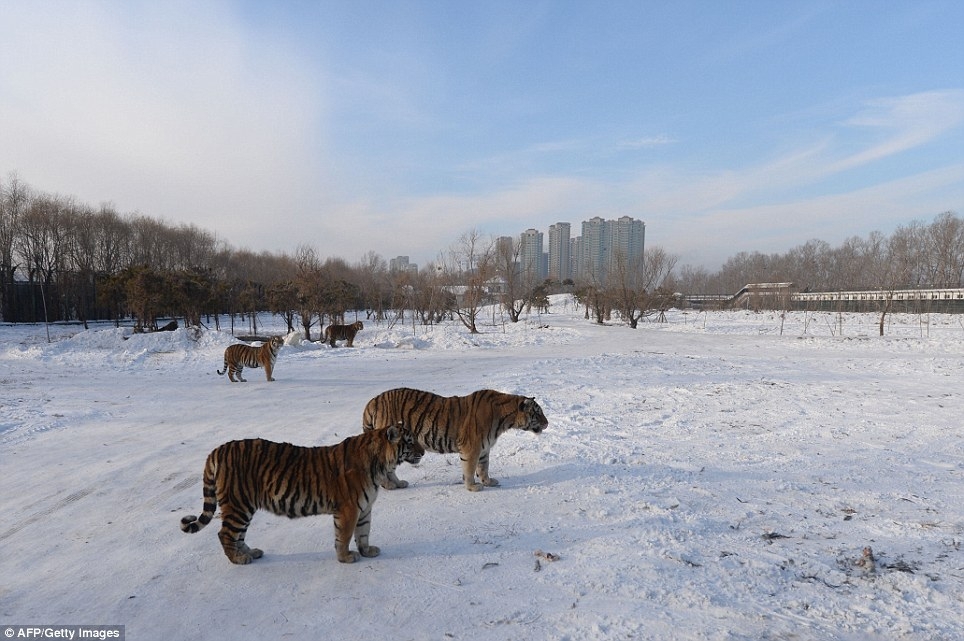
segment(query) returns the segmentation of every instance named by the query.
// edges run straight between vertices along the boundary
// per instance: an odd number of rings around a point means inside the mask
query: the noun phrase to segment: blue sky
[[[713,270],[738,251],[781,252],[815,238],[833,244],[949,211],[964,213],[964,1],[821,1],[341,2],[93,2],[0,0],[0,176],[13,172],[36,188],[163,219],[172,224],[193,223],[238,248],[293,252],[300,243],[353,263],[370,250],[388,258],[405,253],[424,265],[472,228],[492,235],[516,235],[527,228],[627,215],[646,221],[647,239],[688,263]]]

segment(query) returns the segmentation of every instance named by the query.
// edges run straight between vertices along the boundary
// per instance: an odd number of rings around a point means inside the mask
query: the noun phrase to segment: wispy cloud
[[[695,262],[720,262],[736,251],[779,251],[816,237],[835,243],[847,235],[861,234],[927,213],[935,215],[948,206],[941,203],[964,199],[964,164],[922,170],[902,178],[858,181],[849,187],[828,187],[838,174],[927,144],[960,124],[964,93],[951,91],[872,100],[842,119],[827,119],[815,131],[815,139],[773,157],[733,167],[696,168],[681,162],[645,164],[629,175],[576,175],[557,172],[535,173],[541,154],[584,153],[590,146],[584,141],[572,140],[534,145],[482,163],[475,169],[510,166],[515,170],[499,184],[481,185],[477,191],[416,197],[381,204],[392,217],[379,217],[374,210],[353,219],[364,237],[388,244],[404,232],[396,221],[420,230],[413,252],[447,247],[461,233],[471,228],[514,234],[529,226],[543,229],[561,219],[576,224],[596,214],[615,217],[626,214],[647,220],[650,240]],[[856,128],[871,128],[875,135],[845,138],[847,131]],[[657,136],[649,144],[673,144],[668,136]],[[840,122],[847,123],[843,133],[834,127]],[[642,149],[646,140],[634,141]]]
[[[863,129],[879,139],[866,149],[839,159],[827,167],[829,172],[843,171],[889,157],[930,142],[944,133],[961,125],[964,120],[964,91],[959,90],[925,92],[891,98],[882,98],[868,102],[860,112],[843,123],[846,128]]]
[[[658,135],[636,139],[625,140],[618,143],[617,148],[624,150],[633,150],[654,148],[677,143],[676,139],[666,134],[660,134]]]

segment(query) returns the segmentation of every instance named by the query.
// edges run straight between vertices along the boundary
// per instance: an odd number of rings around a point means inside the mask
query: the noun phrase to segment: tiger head
[[[362,321],[359,320],[352,324],[352,326],[357,330],[355,331],[360,331],[364,329],[364,325],[363,325]]]
[[[519,429],[536,433],[541,433],[548,425],[548,421],[541,407],[536,401],[534,397],[524,397],[520,404],[516,427]]]
[[[389,442],[396,446],[397,452],[396,461],[396,465],[405,462],[412,464],[418,464],[421,460],[425,452],[423,448],[414,437],[411,430],[400,421],[395,425],[386,428],[386,432]]]

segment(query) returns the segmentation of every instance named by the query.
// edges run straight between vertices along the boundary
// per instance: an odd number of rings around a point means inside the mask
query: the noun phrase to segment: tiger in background
[[[416,439],[426,450],[441,453],[459,453],[465,486],[469,491],[479,491],[485,486],[496,486],[500,483],[489,475],[489,454],[498,437],[508,429],[518,429],[539,433],[548,426],[548,421],[541,407],[534,398],[485,389],[463,396],[443,397],[430,392],[408,388],[397,388],[382,393],[370,400],[363,411],[362,423],[364,430],[376,430],[401,421],[412,431]],[[408,487],[392,471],[383,487],[390,489]],[[476,473],[481,483],[476,483]]]
[[[220,504],[222,525],[218,535],[225,554],[233,564],[247,564],[263,556],[263,551],[246,545],[245,536],[255,511],[262,509],[291,518],[321,514],[334,514],[335,544],[338,561],[351,564],[361,557],[379,556],[380,549],[369,544],[372,508],[381,484],[401,461],[418,464],[424,452],[408,429],[398,424],[350,437],[333,446],[306,447],[257,439],[231,441],[214,449],[207,458],[203,473],[203,511],[199,518],[191,514],[180,519],[181,531],[194,534],[209,524]],[[348,547],[353,534],[359,552],[350,551]]]
[[[273,368],[280,350],[284,342],[283,337],[277,336],[271,338],[262,345],[258,347],[245,344],[236,344],[226,347],[224,354],[224,371],[217,370],[218,376],[227,373],[231,382],[235,382],[235,373],[239,382],[248,382],[242,376],[243,367],[256,368],[261,367],[265,369],[266,378],[268,382],[276,381],[273,377]]]
[[[347,347],[353,347],[353,341],[358,331],[364,329],[363,323],[359,320],[349,325],[342,325],[332,324],[325,328],[324,333],[324,338],[323,342],[328,342],[331,347],[335,347],[336,340],[347,340]]]

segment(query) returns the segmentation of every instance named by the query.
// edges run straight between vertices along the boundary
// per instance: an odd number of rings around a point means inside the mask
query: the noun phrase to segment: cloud
[[[37,189],[65,194],[94,205],[110,199],[121,212],[139,211],[177,223],[191,222],[240,247],[288,252],[306,241],[328,254],[354,260],[372,249],[387,257],[405,253],[424,264],[470,229],[506,236],[561,221],[628,215],[648,221],[647,239],[694,262],[711,253],[724,258],[738,248],[767,250],[767,244],[794,237],[793,245],[841,224],[873,228],[887,215],[901,218],[960,206],[963,179],[958,165],[942,166],[938,156],[903,180],[904,167],[877,176],[874,164],[954,139],[964,119],[964,91],[951,89],[872,99],[840,117],[794,118],[796,145],[774,152],[784,141],[741,141],[741,149],[761,149],[727,166],[712,166],[708,158],[730,155],[709,137],[663,133],[616,139],[591,128],[568,129],[541,122],[529,136],[476,138],[477,131],[453,131],[459,121],[435,102],[447,85],[414,51],[399,62],[391,46],[360,61],[312,54],[313,46],[242,14],[242,4],[212,2],[58,3],[54,9],[39,3],[0,2],[0,172],[14,171]],[[632,152],[672,148],[661,155]]]
[[[0,168],[16,171],[39,189],[68,193],[86,201],[112,200],[123,209],[149,209],[151,215],[188,221],[227,232],[224,211],[248,219],[268,213],[278,202],[277,194],[310,181],[314,164],[304,140],[319,142],[321,133],[316,124],[324,112],[323,94],[306,69],[278,43],[252,38],[225,5],[202,3],[121,4],[64,3],[45,11],[27,5],[8,5],[0,19],[0,95]]]
[[[631,140],[627,140],[623,141],[618,144],[618,149],[629,150],[648,149],[673,144],[678,141],[667,134],[660,134],[654,136]]]
[[[832,128],[833,121],[823,121],[812,140],[773,157],[740,167],[699,169],[680,163],[647,164],[630,173],[611,176],[546,174],[507,181],[499,188],[462,194],[439,194],[393,202],[390,207],[410,228],[419,230],[417,243],[425,240],[427,248],[445,249],[463,232],[474,227],[514,235],[529,227],[544,229],[561,219],[576,224],[593,216],[616,217],[627,214],[648,222],[648,241],[682,254],[683,262],[720,263],[737,251],[782,251],[815,237],[835,243],[850,235],[864,235],[875,229],[887,230],[916,216],[935,215],[964,200],[964,166],[957,164],[935,167],[898,178],[866,176],[854,181],[836,182],[837,175],[918,148],[942,137],[960,124],[964,92],[947,91],[868,101],[851,116],[836,120],[845,124],[842,132]],[[521,149],[522,157],[530,158],[534,153],[586,148],[582,143],[569,141]],[[368,238],[397,236],[405,232],[386,221],[388,234],[366,228]],[[512,156],[499,160],[511,167]],[[858,128],[856,139],[845,136]]]
[[[890,232],[899,225],[915,219],[929,219],[948,209],[948,202],[964,202],[964,162],[846,191],[780,202],[766,202],[745,206],[719,207],[709,208],[667,225],[660,225],[661,244],[684,255],[683,263],[711,265],[719,263],[741,251],[769,253],[785,251],[813,239],[821,239],[835,246],[851,236],[865,237],[872,231]]]
[[[410,197],[379,203],[359,200],[337,206],[332,216],[316,221],[315,226],[322,238],[337,233],[338,221],[350,222],[352,238],[347,238],[339,245],[352,256],[361,256],[365,251],[373,250],[387,257],[403,254],[422,264],[434,260],[448,249],[465,232],[476,229],[487,235],[516,235],[526,228],[535,226],[539,228],[560,220],[578,223],[582,212],[588,211],[599,202],[604,186],[578,178],[546,176],[528,179],[494,190],[468,194],[438,194],[421,197]]]
[[[843,123],[846,128],[865,130],[881,138],[868,148],[839,159],[827,168],[828,173],[840,172],[880,160],[925,144],[960,125],[964,120],[964,91],[958,90],[924,92],[893,98],[883,98],[868,102],[860,112]]]

